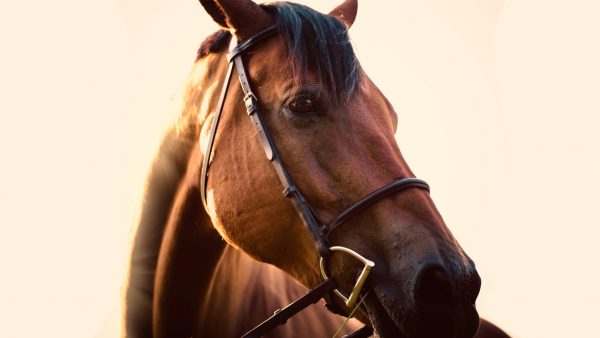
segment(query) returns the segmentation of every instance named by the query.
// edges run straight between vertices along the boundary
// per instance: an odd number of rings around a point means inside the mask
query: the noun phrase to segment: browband
[[[250,47],[257,43],[257,42],[277,33],[278,29],[278,25],[274,25],[264,29],[260,31],[250,38],[244,41],[238,45],[231,49],[228,55],[228,61],[230,61],[236,57]]]

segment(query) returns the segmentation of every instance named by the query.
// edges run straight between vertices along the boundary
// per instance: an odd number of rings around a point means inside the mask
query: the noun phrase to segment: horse
[[[436,208],[423,181],[417,180],[402,156],[395,139],[397,119],[394,109],[358,64],[347,34],[357,15],[357,0],[346,0],[326,15],[304,6],[286,2],[258,5],[250,0],[200,0],[201,5],[222,29],[202,42],[184,92],[181,112],[164,136],[147,178],[141,212],[135,233],[124,292],[123,337],[239,337],[271,314],[311,289],[327,285],[326,306],[313,305],[269,332],[267,337],[318,337],[349,333],[366,323],[376,337],[462,337],[497,338],[509,336],[496,326],[478,316],[475,305],[481,282],[473,263],[450,232]],[[338,222],[341,213],[344,225],[323,232],[321,226]],[[241,86],[230,78],[237,71]],[[342,247],[355,255],[332,250]],[[229,58],[227,45],[233,46]]]

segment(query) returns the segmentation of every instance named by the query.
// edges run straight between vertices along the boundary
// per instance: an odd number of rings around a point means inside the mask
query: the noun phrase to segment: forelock
[[[268,10],[274,12],[276,22],[282,37],[286,42],[296,78],[310,70],[316,73],[318,79],[328,90],[335,101],[347,101],[357,88],[359,84],[359,66],[349,38],[346,26],[334,17],[320,13],[304,5],[286,2],[277,2],[263,6]]]

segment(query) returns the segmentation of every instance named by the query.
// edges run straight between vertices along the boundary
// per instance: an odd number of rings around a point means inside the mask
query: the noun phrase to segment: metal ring
[[[375,266],[374,262],[364,257],[353,250],[345,247],[339,246],[334,246],[329,248],[329,250],[334,251],[338,251],[343,252],[349,254],[359,260],[364,266],[359,276],[356,281],[353,289],[350,295],[347,297],[340,291],[337,289],[333,289],[334,293],[340,297],[349,308],[352,308],[358,299],[363,286],[372,268]],[[329,279],[326,272],[325,259],[321,256],[320,263],[320,268],[323,278]]]

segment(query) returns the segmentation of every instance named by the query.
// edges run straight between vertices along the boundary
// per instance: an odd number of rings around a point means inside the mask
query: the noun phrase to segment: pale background
[[[599,132],[600,94],[600,4],[596,1],[489,0],[361,1],[357,20],[351,32],[361,64],[394,105],[400,117],[398,138],[406,158],[418,176],[432,184],[432,195],[453,232],[476,262],[484,281],[478,302],[479,312],[517,337],[600,337],[597,321],[600,298],[598,193],[600,186]],[[118,296],[133,222],[145,171],[162,129],[169,120],[169,101],[178,91],[193,60],[197,46],[215,27],[196,1],[136,0],[106,1],[1,2],[0,15],[0,337],[117,337]],[[338,1],[302,1],[326,12]]]

